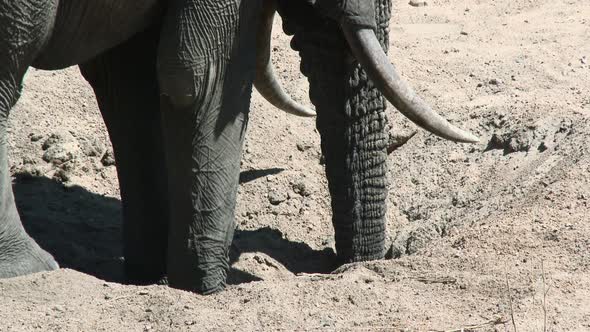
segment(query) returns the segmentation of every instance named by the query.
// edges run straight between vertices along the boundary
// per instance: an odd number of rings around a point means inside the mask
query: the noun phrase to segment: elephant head
[[[478,142],[476,137],[452,125],[430,108],[398,74],[386,55],[388,44],[388,28],[391,10],[391,0],[278,0],[278,10],[282,17],[285,33],[293,35],[292,47],[301,54],[301,72],[307,76],[310,84],[310,97],[317,110],[317,127],[321,136],[321,146],[326,162],[326,170],[331,198],[337,253],[341,263],[378,259],[384,256],[386,200],[386,173],[387,145],[385,108],[387,99],[404,115],[419,126],[441,137],[458,142]]]
[[[292,47],[300,53],[302,73],[309,78],[311,99],[315,106],[331,196],[338,258],[343,262],[383,258],[384,254],[387,140],[384,94],[402,113],[421,126],[445,138],[465,142],[476,141],[475,137],[451,125],[431,110],[399,77],[385,55],[391,6],[390,0],[170,0],[163,24],[158,54],[158,74],[162,105],[163,134],[166,157],[170,224],[168,242],[167,272],[170,285],[209,294],[224,288],[228,266],[228,249],[233,237],[233,218],[238,182],[241,149],[246,127],[252,84],[273,104],[288,112],[300,115],[314,115],[311,111],[293,102],[278,85],[270,65],[270,30],[275,9],[283,16],[285,32],[293,36]]]

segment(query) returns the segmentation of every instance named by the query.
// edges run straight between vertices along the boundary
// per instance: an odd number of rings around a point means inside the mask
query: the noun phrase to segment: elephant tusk
[[[312,117],[316,115],[314,111],[294,101],[282,88],[275,74],[271,61],[271,49],[270,45],[271,41],[273,21],[276,10],[276,3],[272,0],[264,0],[257,40],[256,71],[256,77],[254,81],[254,86],[263,97],[274,106],[288,113],[305,117]]]
[[[452,141],[470,143],[475,143],[479,141],[477,137],[470,133],[454,126],[438,114],[421,98],[415,92],[406,82],[401,79],[394,66],[390,63],[373,30],[348,24],[340,24],[345,36],[354,55],[375,85],[394,106],[400,112],[414,123],[438,136]]]

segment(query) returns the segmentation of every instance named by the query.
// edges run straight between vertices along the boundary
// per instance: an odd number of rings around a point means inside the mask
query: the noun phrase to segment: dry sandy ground
[[[389,229],[394,259],[342,267],[332,273],[333,247],[329,202],[314,122],[280,113],[254,95],[236,218],[237,234],[233,249],[232,285],[220,294],[204,297],[160,286],[138,287],[121,285],[120,207],[115,168],[103,156],[109,145],[92,93],[75,68],[59,72],[29,71],[24,94],[11,116],[11,160],[19,206],[29,232],[67,268],[58,271],[0,281],[0,331],[128,331],[273,330],[407,330],[590,331],[590,146],[587,141],[590,136],[590,3],[586,0],[504,0],[488,1],[428,0],[426,7],[412,7],[405,1],[394,1],[390,57],[408,80],[449,119],[479,134],[483,141],[477,145],[452,144],[422,131],[390,157]],[[276,29],[276,66],[291,94],[307,104],[307,82],[298,72],[298,58]],[[410,131],[414,126],[390,110],[393,131]],[[52,149],[53,157],[66,150],[66,163],[59,168],[41,159]]]

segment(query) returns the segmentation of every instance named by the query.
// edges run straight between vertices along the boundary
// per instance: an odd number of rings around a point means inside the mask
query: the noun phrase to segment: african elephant
[[[270,28],[275,9],[283,16],[285,32],[293,36],[292,46],[301,54],[301,69],[310,81],[310,95],[315,107],[331,197],[338,258],[341,263],[382,258],[384,254],[386,138],[385,98],[412,121],[441,137],[460,142],[475,142],[478,138],[453,126],[429,108],[397,74],[385,55],[391,0],[171,0],[167,1],[61,0],[0,0],[0,211],[0,278],[57,268],[54,259],[39,247],[24,231],[14,201],[8,168],[6,139],[8,114],[18,97],[21,81],[27,68],[58,69],[79,63],[83,75],[93,87],[114,148],[123,207],[125,272],[128,282],[141,284],[158,282],[166,278],[170,286],[208,294],[224,289],[228,267],[228,249],[232,241],[241,149],[247,124],[251,89],[254,84],[275,106],[300,115],[313,115],[312,111],[295,104],[279,87],[269,63]]]

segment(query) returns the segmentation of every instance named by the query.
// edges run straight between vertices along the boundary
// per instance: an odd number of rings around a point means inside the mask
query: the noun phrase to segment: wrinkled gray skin
[[[141,284],[158,282],[166,277],[171,286],[207,294],[224,289],[228,267],[228,249],[232,239],[241,150],[247,122],[254,71],[256,28],[262,0],[172,0],[168,1],[64,0],[0,0],[0,278],[58,268],[52,256],[40,248],[24,231],[13,197],[7,157],[7,124],[9,112],[17,100],[24,73],[29,66],[45,69],[58,69],[77,64],[94,90],[114,148],[123,204],[125,272],[129,282]],[[363,26],[376,27],[377,36],[385,47],[391,5],[389,0],[375,0],[374,5],[367,0],[278,0],[278,10],[284,20],[285,33],[294,35],[293,46],[302,56],[301,70],[310,80],[312,100],[317,109],[317,126],[321,135],[331,196],[338,257],[341,263],[383,258],[384,250],[387,139],[386,134],[385,100],[373,86],[351,55],[337,21],[346,21]]]

